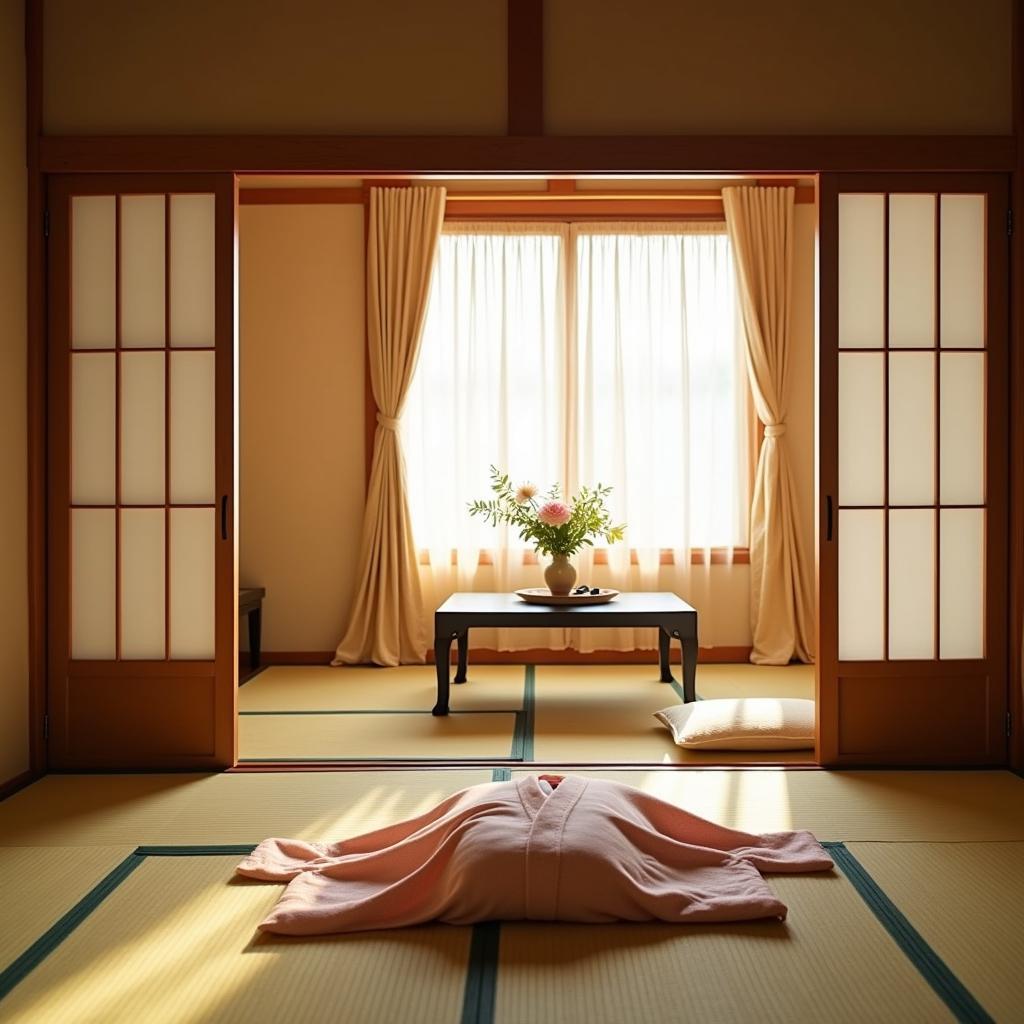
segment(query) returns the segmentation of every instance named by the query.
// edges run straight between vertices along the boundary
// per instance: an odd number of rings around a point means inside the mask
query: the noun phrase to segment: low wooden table
[[[467,682],[468,642],[469,629],[475,627],[530,628],[655,627],[659,629],[660,680],[665,683],[674,682],[668,660],[671,638],[681,641],[684,702],[695,701],[695,677],[698,648],[696,611],[674,593],[623,593],[608,603],[576,606],[551,606],[525,603],[513,593],[455,593],[435,613],[435,638],[434,645],[437,679],[437,701],[432,713],[436,716],[448,715],[449,709],[450,646],[453,639],[458,643],[458,663],[454,683],[459,684]]]

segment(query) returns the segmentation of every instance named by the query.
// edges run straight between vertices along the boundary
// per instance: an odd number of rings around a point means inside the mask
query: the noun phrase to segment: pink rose
[[[569,522],[572,514],[571,509],[565,503],[557,501],[549,501],[542,505],[537,514],[540,522],[552,526],[560,526]]]

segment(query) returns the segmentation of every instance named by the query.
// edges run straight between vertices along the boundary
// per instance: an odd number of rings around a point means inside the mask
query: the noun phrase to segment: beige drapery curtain
[[[814,608],[808,553],[802,550],[798,531],[796,490],[785,440],[787,414],[795,190],[791,188],[733,187],[722,191],[727,228],[733,246],[742,320],[746,337],[747,366],[757,414],[764,425],[764,437],[757,465],[750,521],[751,611],[753,644],[750,660],[757,664],[784,664],[794,658],[807,662],[813,660]]]
[[[359,580],[348,629],[337,649],[333,665],[371,662],[386,666],[425,661],[426,648],[417,556],[406,497],[405,470],[398,429],[406,394],[415,370],[431,280],[444,214],[446,192],[442,187],[371,188],[367,254],[367,308],[368,346],[372,389],[378,413],[363,529]]]

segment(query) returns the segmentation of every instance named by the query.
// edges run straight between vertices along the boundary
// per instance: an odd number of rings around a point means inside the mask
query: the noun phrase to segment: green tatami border
[[[244,855],[252,851],[254,844],[245,845],[173,846],[155,846],[139,847],[120,862],[65,914],[18,957],[0,973],[0,1000],[68,938],[105,900],[128,877],[150,856],[185,856]]]
[[[822,843],[849,882],[899,948],[961,1024],[995,1024],[990,1015],[905,916],[843,842],[829,841]],[[0,973],[0,1001],[52,953],[149,857],[246,856],[256,844],[204,844],[200,845],[150,845],[137,847],[67,912]],[[493,1024],[498,975],[501,922],[485,922],[473,925],[460,1024]],[[494,768],[493,781],[505,781],[511,776],[509,768]]]
[[[499,963],[501,923],[497,921],[474,924],[472,932],[460,1024],[493,1024],[495,1009]]]
[[[842,842],[822,842],[823,846],[829,850],[836,864],[901,950],[961,1024],[995,1024],[994,1020],[878,884],[856,857]]]
[[[133,852],[120,862],[65,914],[19,956],[0,973],[0,1001],[48,956],[135,870],[142,864],[144,858]]]
[[[523,761],[534,761],[534,750],[536,683],[536,672],[534,664],[526,664],[524,671],[524,678],[522,727],[520,748]]]

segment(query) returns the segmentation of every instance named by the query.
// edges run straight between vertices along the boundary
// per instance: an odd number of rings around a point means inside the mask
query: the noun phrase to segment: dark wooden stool
[[[248,614],[249,651],[250,669],[256,671],[260,666],[261,620],[261,605],[266,592],[264,587],[240,589],[239,596],[239,615]]]

